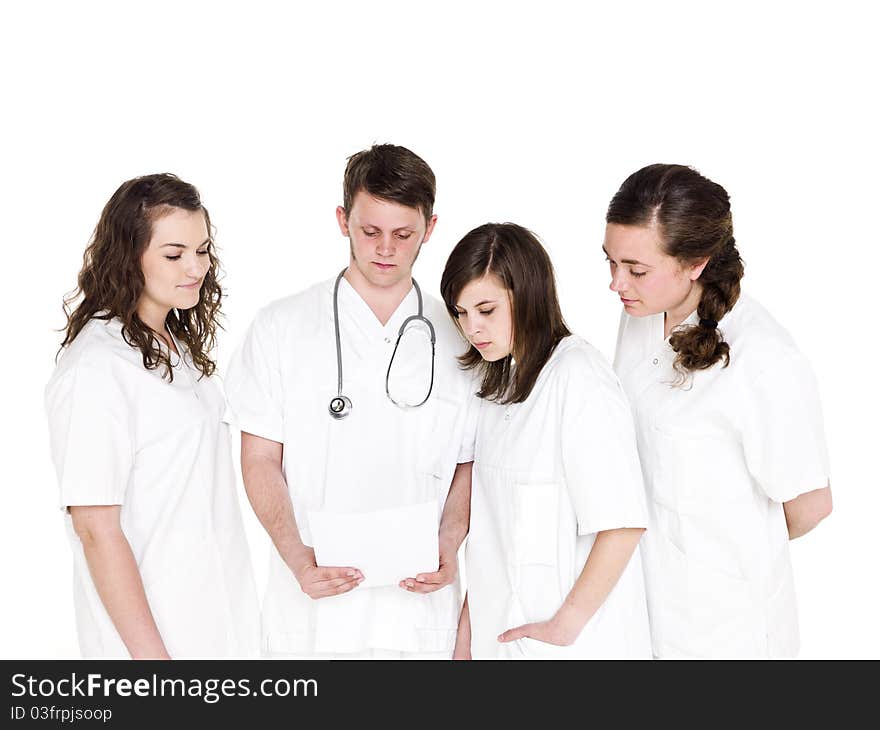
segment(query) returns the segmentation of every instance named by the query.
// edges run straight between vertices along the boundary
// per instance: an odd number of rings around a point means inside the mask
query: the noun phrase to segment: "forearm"
[[[472,467],[473,461],[457,465],[445,504],[440,524],[439,536],[441,552],[456,554],[469,530]]]
[[[822,488],[803,493],[794,499],[784,503],[783,506],[789,537],[792,540],[807,534],[832,512],[832,499],[830,485]]]
[[[811,531],[817,524],[804,521],[800,521],[795,518],[791,518],[786,513],[786,522],[789,540],[793,540],[797,538],[801,537]]]
[[[242,471],[245,488],[249,501],[258,519],[268,534],[279,554],[296,576],[304,564],[313,562],[311,549],[303,544],[297,525],[288,488],[279,464],[271,459],[258,456],[242,458]]]
[[[598,532],[590,553],[580,575],[557,613],[556,618],[579,632],[586,624],[604,602],[616,584],[632,556],[644,531],[644,528],[622,528]]]
[[[132,658],[169,658],[167,651],[150,609],[137,564],[129,543],[120,529],[109,533],[80,536],[90,573],[99,596],[110,618]]]

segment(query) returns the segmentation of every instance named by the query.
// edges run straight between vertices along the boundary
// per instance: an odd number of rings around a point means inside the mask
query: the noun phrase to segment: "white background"
[[[335,274],[347,262],[347,246],[334,220],[346,157],[376,141],[404,144],[426,159],[438,177],[438,225],[415,270],[425,291],[436,292],[445,257],[461,235],[482,222],[512,220],[540,234],[557,268],[563,311],[571,327],[612,357],[619,306],[600,251],[607,201],[628,174],[649,162],[687,162],[726,187],[732,196],[736,236],[748,268],[744,285],[789,329],[814,366],[821,386],[832,465],[835,513],[815,531],[792,544],[801,615],[802,657],[879,657],[876,522],[878,511],[878,358],[876,312],[878,238],[877,41],[866,3],[605,3],[599,11],[559,2],[402,2],[294,3],[98,2],[5,4],[0,12],[2,273],[2,460],[0,656],[41,658],[77,656],[70,559],[49,458],[42,394],[59,340],[61,295],[73,287],[85,245],[105,201],[125,178],[168,170],[197,185],[212,216],[225,270],[227,330],[219,342],[220,373],[258,307]],[[268,547],[257,522],[242,498],[258,583],[264,584]]]

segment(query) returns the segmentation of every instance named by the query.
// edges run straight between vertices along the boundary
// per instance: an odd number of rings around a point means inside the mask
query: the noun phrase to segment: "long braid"
[[[723,248],[709,260],[698,281],[702,286],[702,295],[696,311],[701,324],[675,330],[670,337],[670,345],[677,354],[673,366],[684,376],[693,370],[707,369],[723,359],[725,368],[730,362],[730,349],[717,325],[733,307],[740,295],[740,284],[744,271],[744,266],[736,246],[734,237],[730,236]]]

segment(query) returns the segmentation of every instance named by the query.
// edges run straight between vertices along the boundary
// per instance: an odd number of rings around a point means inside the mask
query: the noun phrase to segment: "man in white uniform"
[[[403,147],[380,144],[350,157],[345,171],[343,205],[337,208],[338,225],[350,244],[350,263],[341,275],[265,307],[258,314],[231,364],[226,385],[231,414],[242,432],[242,472],[249,499],[274,544],[263,611],[263,652],[272,656],[355,657],[451,657],[461,603],[455,557],[468,528],[472,439],[464,434],[472,385],[455,360],[466,347],[440,302],[422,295],[411,276],[412,265],[434,229],[434,174],[423,160]],[[414,574],[379,583],[359,565],[320,565],[315,554],[331,548],[326,535],[317,541],[318,526],[349,524],[344,519],[370,520],[380,514],[399,525],[413,509],[422,514],[435,508],[429,539],[439,543],[439,559]],[[390,554],[405,555],[412,545],[396,544],[396,532],[383,531],[365,540],[364,551],[380,546]],[[432,358],[428,324],[407,319],[421,313],[433,326],[436,342]],[[344,543],[341,526],[334,537]]]

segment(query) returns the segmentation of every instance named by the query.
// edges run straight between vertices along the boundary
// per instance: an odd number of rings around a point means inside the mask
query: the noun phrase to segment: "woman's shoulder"
[[[618,381],[609,361],[595,346],[579,335],[571,334],[560,341],[553,353],[548,364],[551,369],[551,373],[555,378],[566,381],[566,385],[573,383],[580,383],[586,386],[607,385],[618,387]]]
[[[61,353],[52,380],[64,378],[84,369],[96,371],[105,377],[111,377],[120,372],[124,373],[130,370],[132,364],[142,366],[142,359],[139,351],[126,342],[122,332],[122,323],[116,318],[105,320],[93,317],[86,323],[70,345]]]
[[[756,367],[763,369],[772,362],[784,362],[794,359],[801,359],[802,355],[789,331],[779,323],[767,309],[750,295],[743,292],[731,311],[719,322],[719,329],[730,347],[731,363],[735,359],[753,371]]]

